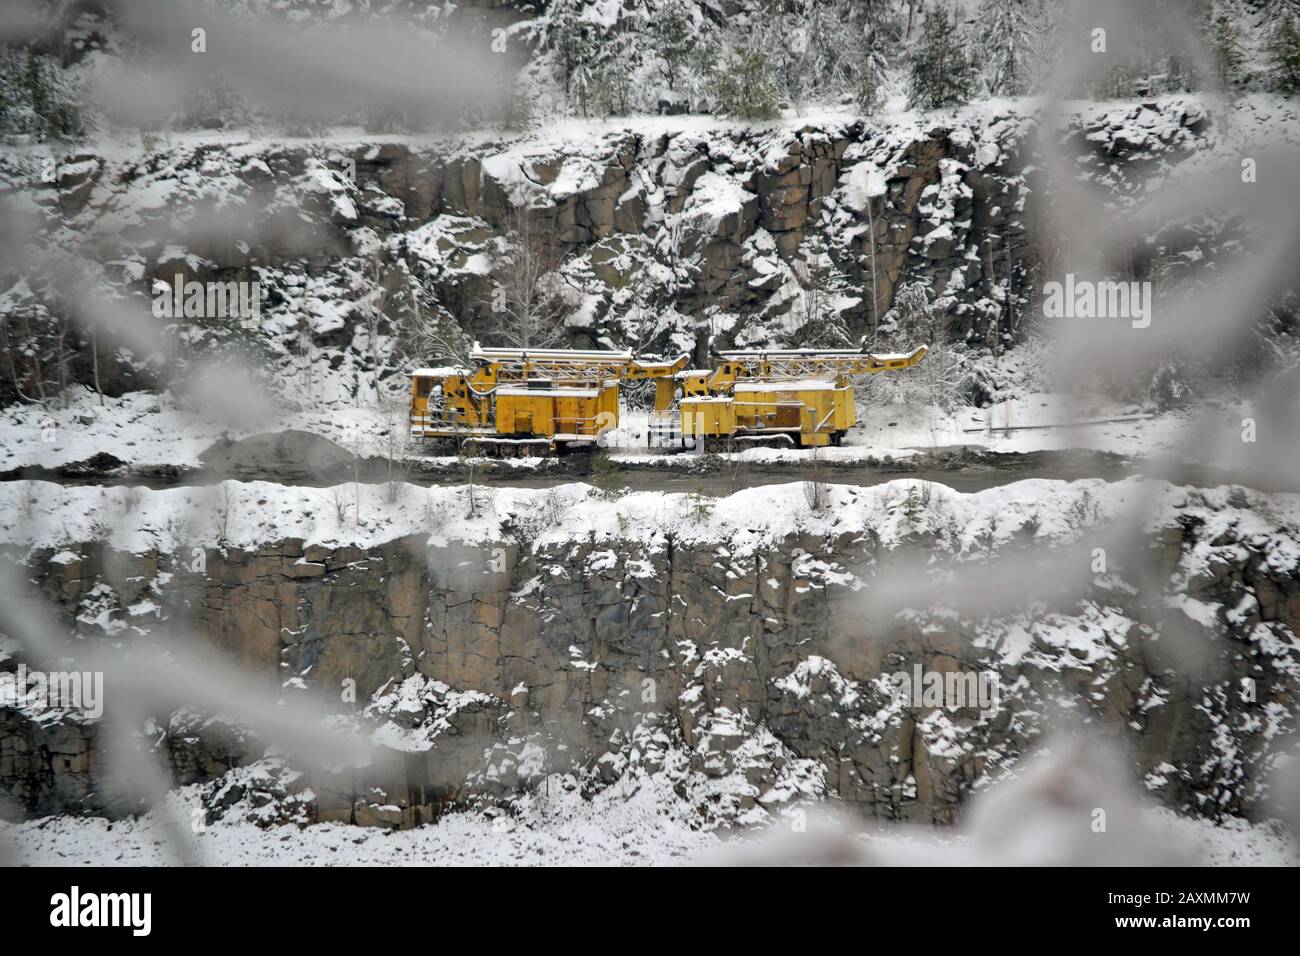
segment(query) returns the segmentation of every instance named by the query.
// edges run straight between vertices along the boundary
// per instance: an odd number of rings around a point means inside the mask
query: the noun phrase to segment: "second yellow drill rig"
[[[820,350],[731,351],[718,353],[719,365],[714,371],[687,371],[680,376],[681,395],[676,407],[683,439],[703,440],[705,446],[762,442],[812,447],[840,444],[845,433],[858,422],[852,385],[855,377],[916,366],[928,350],[923,345],[908,353],[874,353],[852,350]]]

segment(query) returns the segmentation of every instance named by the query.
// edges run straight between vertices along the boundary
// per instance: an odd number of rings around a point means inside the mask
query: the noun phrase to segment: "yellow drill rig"
[[[424,368],[412,372],[411,439],[448,450],[465,449],[507,456],[544,454],[594,444],[600,433],[618,424],[620,382],[661,379],[670,382],[690,361],[685,353],[672,361],[648,361],[636,358],[630,351],[590,350],[481,348],[476,342],[469,358],[474,367]]]
[[[730,351],[717,353],[718,367],[712,371],[686,371],[675,376],[680,393],[675,406],[656,407],[660,433],[671,433],[675,426],[684,441],[703,442],[705,447],[762,443],[806,447],[838,445],[849,428],[858,423],[852,385],[854,379],[869,374],[906,369],[919,363],[928,349],[923,345],[908,353],[875,353],[853,350],[806,350]]]

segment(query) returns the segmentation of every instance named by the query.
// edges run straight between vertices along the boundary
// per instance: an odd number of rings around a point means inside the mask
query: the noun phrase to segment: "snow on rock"
[[[1190,509],[1208,525],[1260,536],[1275,570],[1293,573],[1300,554],[1285,529],[1300,527],[1300,495],[1266,495],[1268,517],[1249,508],[1255,492],[1215,489],[1193,492],[1165,483],[1134,478],[1117,482],[1029,479],[973,493],[958,493],[938,483],[902,479],[867,488],[828,484],[826,507],[810,511],[802,483],[763,485],[709,501],[705,515],[695,494],[635,492],[612,499],[583,483],[567,484],[548,489],[502,488],[480,490],[477,513],[470,515],[468,489],[457,486],[401,486],[397,502],[389,502],[384,485],[343,486],[360,500],[362,520],[337,520],[334,489],[232,481],[211,487],[162,489],[63,486],[41,481],[0,483],[0,540],[26,547],[59,547],[69,542],[96,540],[107,526],[107,543],[126,552],[174,548],[179,519],[198,519],[192,526],[195,544],[252,548],[263,542],[291,538],[327,546],[370,546],[414,534],[428,534],[432,541],[500,541],[504,522],[551,514],[553,522],[536,536],[534,547],[580,539],[651,542],[671,535],[682,542],[725,541],[736,555],[771,546],[794,534],[834,535],[875,534],[886,548],[896,546],[928,529],[945,536],[959,552],[1010,543],[1030,529],[1037,540],[1069,544],[1085,526],[1078,516],[1091,515],[1090,521],[1113,520],[1138,503],[1144,507],[1143,521],[1153,533],[1176,511]],[[1188,566],[1191,575],[1213,553],[1204,535]],[[221,515],[210,514],[216,501],[223,502]],[[429,530],[430,516],[438,516],[436,531]]]

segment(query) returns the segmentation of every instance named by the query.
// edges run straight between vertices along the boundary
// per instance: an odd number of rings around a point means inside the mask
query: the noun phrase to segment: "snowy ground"
[[[106,453],[132,466],[199,467],[201,454],[224,436],[237,440],[257,433],[297,430],[319,435],[362,457],[412,454],[403,441],[389,438],[404,433],[404,413],[395,416],[391,409],[345,406],[292,411],[233,427],[179,407],[163,394],[131,393],[100,405],[93,393],[83,392],[66,409],[17,404],[0,411],[0,471],[32,466],[56,468]],[[931,405],[890,405],[859,408],[862,424],[849,433],[842,447],[820,449],[819,458],[829,461],[857,461],[888,456],[900,459],[941,448],[970,446],[996,452],[1017,453],[1077,448],[1138,458],[1176,452],[1187,446],[1200,419],[1225,440],[1217,462],[1205,459],[1203,445],[1196,457],[1205,464],[1235,465],[1243,410],[1213,410],[1201,416],[1190,412],[1144,413],[1134,405],[1098,399],[1080,406],[1052,393],[1032,392],[999,403],[988,409],[963,408],[951,414]],[[624,411],[619,427],[606,434],[605,442],[619,462],[683,465],[690,459],[652,451],[646,447],[646,411]],[[761,447],[738,452],[734,457],[751,462],[807,463],[807,450]],[[537,460],[507,461],[518,467],[536,466]],[[443,459],[418,455],[429,462]]]
[[[505,819],[499,822],[477,813],[450,814],[433,825],[395,832],[325,823],[300,830],[290,827],[263,830],[249,823],[219,823],[192,835],[192,860],[208,865],[399,865],[680,863],[720,845],[717,835],[693,830],[663,814],[661,797],[591,802],[567,795],[526,823]],[[187,837],[198,801],[198,786],[172,793],[166,818],[156,811],[136,820],[112,822],[97,818],[55,817],[14,826],[0,824],[0,846],[11,861],[45,865],[151,865],[177,861],[169,821],[178,821]]]
[[[535,545],[583,538],[650,542],[670,532],[680,540],[728,540],[737,553],[781,540],[798,531],[826,535],[870,531],[891,547],[924,526],[947,533],[951,524],[963,530],[959,545],[984,536],[994,545],[1012,540],[1029,524],[1041,540],[1069,539],[1083,531],[1080,513],[1095,513],[1094,521],[1141,520],[1155,530],[1176,508],[1195,509],[1212,528],[1236,524],[1239,535],[1258,530],[1278,553],[1279,572],[1300,566],[1300,548],[1284,530],[1300,523],[1300,495],[1244,493],[1239,500],[1229,487],[1194,491],[1162,481],[1132,478],[1119,481],[1026,479],[967,494],[937,483],[904,478],[868,487],[830,485],[822,509],[811,511],[801,482],[765,485],[713,499],[683,493],[635,492],[611,497],[584,483],[568,483],[545,489],[513,488],[478,489],[472,510],[467,487],[398,485],[391,501],[385,485],[340,486],[336,489],[229,480],[208,488],[182,487],[158,490],[128,487],[64,486],[43,481],[0,482],[0,542],[25,547],[62,547],[96,539],[133,554],[188,546],[256,548],[269,541],[300,539],[309,545],[370,547],[408,535],[425,534],[433,544],[450,540],[472,543],[505,540],[505,522],[525,523],[536,534]],[[914,494],[923,494],[929,504],[918,514],[910,514],[905,502]]]
[[[1240,424],[1245,410],[1226,411],[1146,413],[1131,404],[1099,399],[1080,404],[1053,393],[1033,392],[1000,402],[987,409],[963,408],[951,414],[934,405],[892,405],[858,408],[862,424],[848,433],[842,446],[821,448],[817,456],[824,461],[847,462],[886,458],[902,459],[945,448],[967,446],[1002,453],[1024,453],[1055,450],[1080,449],[1137,458],[1170,454],[1180,458],[1200,422],[1222,438],[1220,453],[1210,460],[1201,444],[1193,458],[1203,463],[1230,467],[1240,464],[1233,453],[1240,449]],[[645,413],[628,412],[613,439],[617,461],[644,463],[658,459],[668,466],[674,462],[645,448]],[[808,463],[808,450],[760,446],[722,457],[750,462]]]
[[[406,410],[339,405],[273,414],[237,425],[180,407],[168,394],[137,392],[104,400],[103,406],[92,392],[83,389],[66,408],[56,407],[44,410],[34,405],[12,405],[0,411],[0,471],[27,466],[57,467],[106,453],[134,466],[172,465],[198,468],[200,454],[224,436],[237,439],[254,434],[295,429],[320,435],[351,451],[364,455],[382,456],[390,450],[389,429],[405,427]]]
[[[493,820],[479,813],[451,813],[434,824],[393,832],[335,824],[264,829],[247,823],[218,823],[192,834],[184,860],[210,865],[627,865],[667,865],[691,862],[729,862],[743,855],[758,854],[761,860],[785,852],[786,842],[800,839],[790,833],[751,831],[730,834],[695,830],[665,811],[662,796],[647,788],[625,800],[615,797],[587,801],[573,793],[553,797],[545,809],[514,819]],[[116,822],[96,818],[52,817],[15,825],[0,823],[0,860],[29,865],[158,865],[178,862],[172,821],[189,837],[198,804],[198,787],[189,787],[171,794],[167,810]],[[1296,865],[1296,849],[1280,827],[1235,820],[1219,825],[1153,810],[1152,826],[1167,826],[1178,840],[1198,853],[1202,863],[1209,866]],[[839,838],[862,841],[856,849],[870,860],[888,865],[974,863],[966,838],[925,829],[903,827]]]

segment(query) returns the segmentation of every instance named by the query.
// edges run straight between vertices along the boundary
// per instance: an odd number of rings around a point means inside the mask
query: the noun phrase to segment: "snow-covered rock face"
[[[42,155],[24,150],[0,152],[0,180],[35,223],[35,265],[0,279],[0,303],[37,333],[65,308],[66,276],[41,269],[42,256],[78,249],[100,265],[80,272],[97,283],[95,297],[146,314],[159,281],[257,281],[262,297],[258,329],[188,328],[166,362],[134,350],[100,362],[101,385],[111,393],[174,377],[189,356],[251,338],[273,367],[287,373],[308,361],[388,376],[428,356],[410,355],[409,321],[449,318],[473,334],[490,336],[493,286],[513,205],[532,206],[541,233],[559,243],[568,288],[583,290],[570,304],[567,335],[577,346],[604,343],[673,352],[703,349],[710,335],[721,345],[843,344],[873,330],[904,284],[922,281],[947,315],[941,336],[991,347],[991,320],[1002,316],[1002,332],[1025,328],[1037,307],[1042,229],[1054,232],[1050,183],[1036,150],[1036,105],[1003,101],[942,115],[890,114],[870,125],[848,116],[752,128],[699,116],[569,124],[547,132],[510,136],[494,133],[443,139],[375,137],[271,141],[189,133],[150,147],[93,145],[63,159],[53,182],[41,180]],[[1065,117],[1059,137],[1079,179],[1102,185],[1121,215],[1126,197],[1173,177],[1186,160],[1225,149],[1205,105],[1189,96],[1138,105],[1082,106]],[[1237,108],[1233,118],[1245,140],[1296,137],[1295,111],[1259,97]],[[1177,252],[1202,264],[1216,255],[1213,230]],[[90,381],[86,349],[69,369],[74,380]],[[808,326],[810,289],[825,317]],[[376,304],[385,316],[373,332],[366,321]]]
[[[375,748],[365,766],[321,768],[272,764],[226,777],[228,769],[257,761],[268,742],[258,731],[187,711],[158,713],[141,735],[183,783],[214,779],[210,807],[264,822],[311,819],[411,826],[454,804],[509,803],[558,773],[590,791],[668,782],[703,822],[757,822],[801,799],[834,795],[881,819],[955,823],[963,803],[1060,727],[1123,741],[1133,780],[1171,807],[1205,815],[1263,813],[1264,782],[1293,729],[1300,681],[1300,500],[1227,489],[1196,491],[1132,479],[1121,483],[1028,481],[969,495],[909,480],[867,489],[832,486],[815,512],[800,485],[768,486],[714,500],[690,495],[633,494],[611,499],[585,486],[480,492],[472,516],[465,489],[408,489],[391,505],[377,488],[356,502],[365,520],[338,520],[334,490],[229,484],[225,513],[193,508],[192,490],[38,488],[30,503],[0,501],[6,544],[84,638],[148,648],[153,636],[182,626],[234,655],[283,695],[317,698],[369,737]],[[0,710],[0,787],[18,813],[127,809],[106,784],[99,724]],[[993,699],[923,696],[929,674],[991,678]],[[897,674],[919,677],[909,693],[899,693]],[[102,522],[123,515],[110,535]]]

